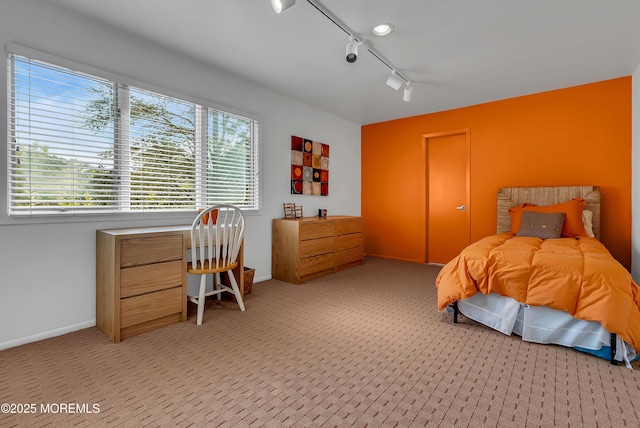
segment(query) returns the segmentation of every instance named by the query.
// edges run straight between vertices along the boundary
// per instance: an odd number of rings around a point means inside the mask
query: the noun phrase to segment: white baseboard
[[[11,348],[25,344],[42,340],[58,336],[86,328],[97,326],[95,320],[91,320],[57,329],[48,331],[34,335],[21,338],[0,343],[0,350]],[[259,282],[266,281],[272,278],[269,274],[268,276],[263,276],[254,279],[254,283]]]
[[[11,348],[25,344],[42,340],[87,328],[96,326],[96,319],[76,324],[53,330],[48,331],[34,335],[0,343],[0,350]]]

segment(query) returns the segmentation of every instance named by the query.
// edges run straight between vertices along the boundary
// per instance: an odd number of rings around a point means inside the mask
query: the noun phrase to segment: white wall
[[[640,221],[636,221],[634,213],[640,213],[640,67],[638,67],[632,75],[632,184],[631,188],[632,192],[632,234],[631,239],[632,249],[631,253],[632,263],[631,273],[635,281],[640,283]]]
[[[147,83],[152,90],[166,90],[169,95],[181,94],[257,116],[262,124],[262,172],[263,208],[260,214],[247,216],[245,263],[256,269],[256,281],[271,278],[271,220],[282,216],[282,202],[293,202],[303,205],[305,215],[312,216],[320,208],[327,208],[330,214],[360,215],[360,126],[277,94],[216,69],[146,42],[134,38],[49,5],[31,0],[11,0],[0,3],[0,47],[11,43],[21,45]],[[7,217],[6,205],[6,145],[2,144],[0,157],[0,349],[95,325],[95,229],[135,226],[190,223],[193,215],[151,216],[144,220],[128,220],[118,216],[80,217],[75,222],[37,223]],[[330,178],[330,197],[291,196],[290,191],[290,135],[306,137],[329,144],[331,151]],[[0,99],[6,100],[7,74],[0,74]],[[0,135],[7,135],[6,120],[0,119]],[[7,109],[4,100],[0,105],[0,118],[6,118]]]

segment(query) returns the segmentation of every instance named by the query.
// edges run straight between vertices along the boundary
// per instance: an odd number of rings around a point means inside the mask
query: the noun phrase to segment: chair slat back
[[[199,261],[203,268],[219,268],[234,263],[237,259],[244,232],[244,218],[240,209],[231,205],[215,205],[203,210],[195,219],[191,228],[191,237],[192,247],[191,251],[192,267],[195,269]]]

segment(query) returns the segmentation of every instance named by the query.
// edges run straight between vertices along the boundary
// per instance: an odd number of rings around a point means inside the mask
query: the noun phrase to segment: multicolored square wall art
[[[298,194],[324,196],[328,196],[329,176],[329,145],[296,136],[291,136],[291,194]]]

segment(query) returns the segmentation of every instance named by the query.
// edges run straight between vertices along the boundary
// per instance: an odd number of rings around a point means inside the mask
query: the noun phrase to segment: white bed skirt
[[[511,298],[492,293],[488,295],[478,293],[471,297],[457,302],[459,311],[467,317],[490,327],[507,335],[514,333],[521,336],[523,340],[533,342],[545,344],[555,344],[570,347],[578,347],[590,350],[597,351],[605,347],[610,347],[610,334],[599,322],[579,320],[573,317],[566,312],[539,306],[530,306],[522,304]],[[631,368],[629,362],[636,358],[637,354],[634,348],[617,337],[615,361],[624,361],[627,367]]]

